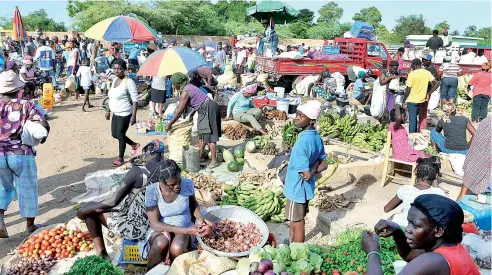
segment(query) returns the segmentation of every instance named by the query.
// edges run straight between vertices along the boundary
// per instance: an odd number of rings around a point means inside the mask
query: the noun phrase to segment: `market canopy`
[[[199,68],[207,65],[205,60],[198,52],[186,47],[174,47],[164,50],[159,50],[150,55],[144,63],[140,67],[137,75],[148,76],[160,76],[164,77],[179,72],[187,74]]]
[[[102,40],[110,42],[137,42],[154,41],[158,34],[149,26],[147,24],[136,18],[125,16],[114,17],[108,18],[96,24],[87,30],[84,34],[85,37],[91,38],[97,40]]]
[[[279,1],[271,0],[265,0],[258,3],[254,6],[246,9],[247,16],[252,16],[260,21],[263,19],[270,20],[271,15],[274,21],[280,23],[287,23],[292,21],[296,19],[299,15],[299,11],[293,8],[289,5]]]
[[[13,28],[12,39],[15,41],[26,41],[28,36],[23,22],[22,17],[19,10],[17,6],[15,8],[13,20]]]

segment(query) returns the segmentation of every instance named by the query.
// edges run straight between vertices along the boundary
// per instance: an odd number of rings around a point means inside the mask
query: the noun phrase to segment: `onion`
[[[269,270],[268,263],[267,263],[264,260],[260,261],[260,262],[258,266],[258,271],[263,274],[264,273],[268,271]]]
[[[276,275],[274,271],[270,270],[268,270],[268,271],[263,274],[265,275]]]
[[[273,269],[273,262],[271,260],[267,259],[263,260],[259,263],[261,264],[262,262],[266,264],[268,268],[269,269]]]
[[[289,275],[289,273],[284,271],[284,272],[281,273],[281,275]]]

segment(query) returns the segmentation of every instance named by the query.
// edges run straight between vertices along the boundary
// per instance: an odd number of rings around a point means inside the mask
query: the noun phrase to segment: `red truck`
[[[258,57],[255,69],[261,72],[265,72],[278,79],[284,76],[294,76],[320,74],[326,69],[331,72],[339,72],[346,75],[348,66],[358,66],[372,70],[375,75],[379,75],[380,71],[388,67],[391,57],[384,44],[379,42],[371,41],[361,38],[335,38],[333,45],[340,47],[340,54],[345,54],[350,58],[346,60],[319,60],[307,58],[298,60],[288,59],[276,59],[268,57]]]

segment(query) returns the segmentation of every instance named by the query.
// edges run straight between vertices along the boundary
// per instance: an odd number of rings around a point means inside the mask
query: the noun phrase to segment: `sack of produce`
[[[379,78],[374,82],[372,98],[370,109],[370,112],[373,117],[377,118],[381,118],[384,114],[387,100],[386,91],[386,85],[382,86],[380,85]]]
[[[241,74],[241,81],[242,87],[244,87],[249,83],[256,81],[256,75],[248,73],[249,74]]]
[[[176,258],[173,262],[167,274],[168,275],[207,275],[216,274],[218,275],[230,270],[236,269],[236,263],[234,260],[223,257],[218,257],[206,251],[198,252],[200,251],[193,251],[181,255]]]
[[[432,93],[428,102],[428,110],[432,110],[436,109],[439,105],[440,99],[440,87],[438,87],[437,90]]]
[[[173,126],[169,132],[168,137],[169,159],[174,159],[177,163],[182,164],[183,162],[183,147],[190,145],[191,139],[191,133],[193,122],[187,119],[173,125]]]

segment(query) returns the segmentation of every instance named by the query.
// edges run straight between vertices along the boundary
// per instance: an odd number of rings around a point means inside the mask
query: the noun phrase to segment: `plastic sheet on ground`
[[[201,252],[197,251],[193,251],[188,253],[181,255],[174,260],[167,274],[170,275],[218,275],[230,270],[234,270],[237,264],[234,260],[224,257],[218,257],[206,251]]]
[[[481,268],[488,269],[490,273],[491,263],[492,243],[490,239],[485,239],[481,236],[476,234],[464,234],[462,243],[467,249],[469,251],[470,255],[477,265]]]
[[[87,174],[84,181],[86,188],[86,193],[83,194],[76,197],[71,200],[72,202],[79,203],[91,201],[102,201],[111,195],[113,191],[117,189],[123,182],[125,176],[128,171],[122,168],[115,168],[117,169],[106,170],[102,170]]]

